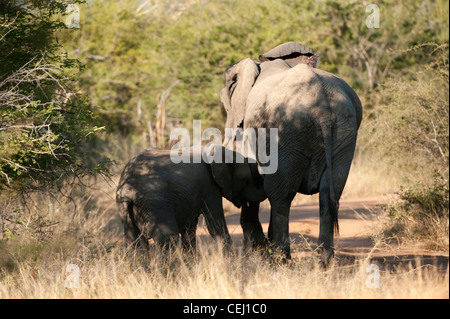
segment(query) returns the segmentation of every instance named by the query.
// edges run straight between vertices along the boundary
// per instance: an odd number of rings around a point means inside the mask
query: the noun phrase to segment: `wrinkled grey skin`
[[[355,149],[357,133],[362,117],[362,106],[357,95],[345,81],[330,73],[317,69],[318,58],[312,50],[297,43],[290,42],[282,45],[261,56],[259,62],[250,59],[246,59],[231,66],[224,72],[225,87],[221,90],[221,99],[227,113],[226,127],[261,128],[279,128],[278,169],[276,173],[264,175],[264,189],[272,206],[268,236],[269,241],[282,250],[286,257],[290,259],[289,230],[289,213],[291,202],[297,192],[304,194],[320,193],[320,230],[318,242],[322,249],[322,261],[327,264],[333,255],[333,237],[338,228],[338,209],[339,201],[347,179]],[[265,239],[258,218],[259,203],[251,202],[249,206],[244,206],[242,210],[241,221],[245,236],[253,245],[262,244]],[[227,147],[232,148],[233,138],[223,142]]]
[[[205,163],[202,158],[202,163],[182,163],[176,164],[171,161],[169,150],[147,149],[136,157],[130,160],[123,170],[116,193],[116,200],[124,228],[126,245],[148,248],[148,239],[153,238],[155,242],[165,249],[171,248],[178,240],[180,233],[183,249],[196,249],[196,230],[198,218],[200,214],[204,215],[207,227],[212,237],[220,237],[227,248],[230,248],[231,240],[225,221],[222,203],[222,195],[239,208],[244,201],[253,200],[260,200],[264,194],[262,189],[257,190],[254,186],[250,169],[247,164],[236,165],[224,163]]]

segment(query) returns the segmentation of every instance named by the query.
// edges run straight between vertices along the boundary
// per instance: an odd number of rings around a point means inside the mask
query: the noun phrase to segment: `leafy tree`
[[[379,107],[367,112],[367,121],[360,135],[361,148],[381,161],[386,162],[388,170],[400,172],[403,177],[414,183],[421,182],[427,184],[435,184],[436,176],[448,183],[449,147],[449,57],[448,44],[423,44],[404,51],[404,55],[421,51],[430,55],[431,62],[423,67],[409,80],[395,81],[391,78],[377,91]]]
[[[363,98],[365,107],[374,107],[374,102],[369,94],[388,78],[410,77],[431,59],[423,51],[415,51],[405,56],[402,51],[421,43],[448,43],[448,7],[446,1],[400,1],[385,0],[378,3],[380,11],[380,28],[367,29],[366,19],[369,14],[365,10],[368,3],[349,1],[252,0],[246,1],[205,1],[188,0],[179,2],[165,1],[106,0],[93,2],[82,8],[82,25],[80,30],[61,35],[68,51],[87,65],[81,75],[80,84],[90,97],[100,116],[98,125],[106,125],[109,132],[122,134],[134,142],[147,132],[148,122],[155,124],[158,118],[157,111],[163,91],[171,87],[165,106],[168,121],[188,127],[193,119],[201,119],[205,125],[223,128],[224,114],[218,97],[222,84],[221,74],[228,65],[246,57],[257,58],[259,54],[285,41],[297,41],[312,47],[321,58],[320,67],[347,80]]]
[[[76,78],[82,66],[78,61],[68,57],[55,37],[55,32],[66,27],[57,16],[65,12],[66,5],[61,1],[0,1],[0,107],[1,111],[0,124],[0,188],[21,191],[45,187],[52,182],[60,180],[67,176],[90,174],[102,170],[103,166],[86,166],[83,162],[82,144],[100,128],[90,125],[93,115],[87,96],[78,92]]]

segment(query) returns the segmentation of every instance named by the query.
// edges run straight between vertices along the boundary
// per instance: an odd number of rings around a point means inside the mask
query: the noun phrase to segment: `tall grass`
[[[434,184],[430,185],[417,184],[408,188],[402,188],[398,194],[399,200],[388,205],[385,208],[390,218],[386,226],[385,233],[389,236],[394,236],[398,238],[403,242],[413,243],[428,249],[449,251],[449,192],[448,181],[436,178]]]
[[[180,256],[175,256],[176,261],[170,267],[162,263],[154,256],[150,258],[127,254],[121,248],[115,248],[109,252],[86,254],[87,247],[80,249],[74,257],[68,258],[62,253],[56,253],[37,264],[26,262],[20,264],[14,272],[2,274],[0,285],[0,298],[6,298],[448,298],[448,271],[444,276],[431,268],[417,267],[395,272],[381,272],[380,277],[380,288],[372,288],[365,285],[369,275],[366,271],[368,263],[362,261],[349,268],[334,266],[325,271],[319,267],[314,257],[294,260],[289,266],[272,266],[259,255],[224,257],[216,245],[200,245],[199,256],[194,259],[187,259]],[[79,288],[68,285],[67,281],[71,273],[66,272],[68,263],[79,266]]]
[[[243,255],[238,249],[231,255],[222,254],[221,247],[208,237],[199,237],[198,253],[194,256],[183,255],[179,250],[175,251],[168,262],[155,251],[144,254],[124,249],[123,235],[118,214],[113,200],[114,184],[102,182],[97,185],[98,190],[78,195],[74,202],[64,201],[62,197],[41,202],[32,209],[40,210],[40,214],[59,225],[41,238],[14,236],[0,243],[0,298],[449,298],[448,271],[443,273],[430,266],[413,266],[392,271],[382,270],[380,274],[380,288],[369,288],[366,284],[369,275],[366,271],[370,255],[346,265],[337,262],[327,270],[321,269],[314,253],[300,254],[302,258],[295,258],[287,265],[275,265],[258,254]],[[296,245],[293,249],[304,249]],[[79,281],[72,281],[78,275]],[[48,211],[49,203],[53,208]]]

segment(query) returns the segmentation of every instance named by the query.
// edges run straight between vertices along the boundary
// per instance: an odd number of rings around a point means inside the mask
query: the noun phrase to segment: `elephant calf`
[[[165,249],[172,247],[180,238],[184,249],[196,249],[196,230],[199,214],[204,215],[208,230],[213,238],[221,237],[227,249],[231,247],[231,239],[226,224],[222,204],[222,195],[239,208],[244,201],[258,200],[265,196],[263,189],[257,189],[253,181],[252,174],[257,174],[257,169],[253,170],[247,163],[236,164],[232,163],[226,163],[223,159],[225,152],[234,153],[217,145],[213,150],[218,154],[222,154],[222,161],[215,161],[208,163],[202,159],[200,163],[175,163],[171,161],[169,150],[148,149],[132,159],[125,167],[122,173],[116,195],[116,199],[124,228],[126,245],[140,246],[148,249],[148,239],[153,238],[155,242]]]

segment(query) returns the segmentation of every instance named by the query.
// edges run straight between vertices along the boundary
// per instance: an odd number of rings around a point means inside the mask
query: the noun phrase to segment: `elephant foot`
[[[323,248],[319,250],[319,252],[320,264],[323,269],[325,269],[329,268],[332,264],[333,263],[335,254],[334,253],[334,249],[332,248]]]
[[[232,241],[230,236],[229,238],[225,239],[223,243],[222,244],[222,249],[223,255],[227,257],[231,257],[234,256],[233,246]]]
[[[263,255],[269,262],[271,266],[275,267],[280,266],[287,266],[291,265],[291,259],[290,248],[284,248],[284,249],[279,246],[274,244],[275,243],[269,243],[269,244],[265,250],[264,249]]]
[[[269,243],[267,239],[265,239],[265,240],[249,242],[244,244],[244,250],[243,250],[246,255],[250,255],[254,253],[260,254],[260,255],[264,256],[266,255],[268,250],[269,250]]]
[[[288,267],[292,265],[292,260],[290,255],[286,255],[278,251],[279,252],[273,252],[269,249],[266,253],[265,255],[268,256],[268,261],[271,267],[275,268],[280,267]]]
[[[269,242],[267,238],[265,237],[263,233],[255,232],[250,232],[246,231],[248,232],[244,232],[244,240],[243,244],[245,252],[246,251],[256,251],[265,250],[269,246]]]

